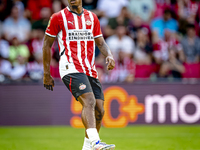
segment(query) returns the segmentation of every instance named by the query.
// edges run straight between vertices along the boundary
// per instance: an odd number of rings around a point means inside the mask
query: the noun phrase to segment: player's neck
[[[69,6],[70,10],[78,14],[81,14],[83,10],[83,9],[82,5],[78,5],[80,6]]]

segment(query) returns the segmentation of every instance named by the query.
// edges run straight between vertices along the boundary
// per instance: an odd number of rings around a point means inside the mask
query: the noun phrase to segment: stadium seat
[[[159,68],[159,66],[152,64],[154,65],[136,65],[135,74],[135,78],[149,78],[153,72],[158,72]]]
[[[197,64],[184,64],[185,68],[185,73],[182,74],[183,78],[200,78],[200,64],[199,63]]]
[[[56,67],[50,66],[50,72],[52,77],[56,78],[60,78],[59,71],[59,67],[57,65]]]

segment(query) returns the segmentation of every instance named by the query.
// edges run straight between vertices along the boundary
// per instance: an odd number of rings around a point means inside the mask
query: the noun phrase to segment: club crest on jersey
[[[79,87],[80,90],[84,90],[86,87],[86,85],[82,83]]]
[[[86,25],[90,26],[91,24],[92,26],[92,22],[88,20],[86,21]]]

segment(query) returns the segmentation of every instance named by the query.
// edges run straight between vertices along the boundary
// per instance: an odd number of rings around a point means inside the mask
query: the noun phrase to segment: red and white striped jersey
[[[71,11],[69,7],[67,7],[59,12],[52,15],[50,19],[49,24],[45,32],[48,36],[55,37],[57,36],[60,53],[59,72],[62,79],[66,74],[75,73],[84,73],[89,76],[97,78],[97,72],[95,66],[95,45],[94,38],[98,38],[98,37],[102,36],[99,20],[95,14],[83,8],[83,12],[80,14]]]

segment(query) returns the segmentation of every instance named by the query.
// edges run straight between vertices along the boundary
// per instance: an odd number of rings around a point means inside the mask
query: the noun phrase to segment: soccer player
[[[95,14],[87,10],[82,8],[82,0],[68,0],[69,6],[59,12],[52,15],[49,22],[44,39],[43,52],[44,77],[43,82],[45,88],[53,91],[54,81],[50,74],[51,47],[53,43],[55,38],[57,37],[60,51],[60,55],[59,70],[62,80],[67,87],[76,99],[78,101],[82,104],[82,121],[84,125],[86,130],[85,135],[86,135],[83,146],[83,150],[111,150],[115,148],[115,145],[109,145],[100,141],[99,135],[98,133],[100,129],[102,119],[104,114],[104,110],[103,106],[104,102],[104,98],[102,88],[98,78],[94,60],[95,60],[95,42],[102,53],[106,57],[107,69],[111,70],[115,67],[115,62],[109,48],[105,42],[101,32],[99,20]]]

